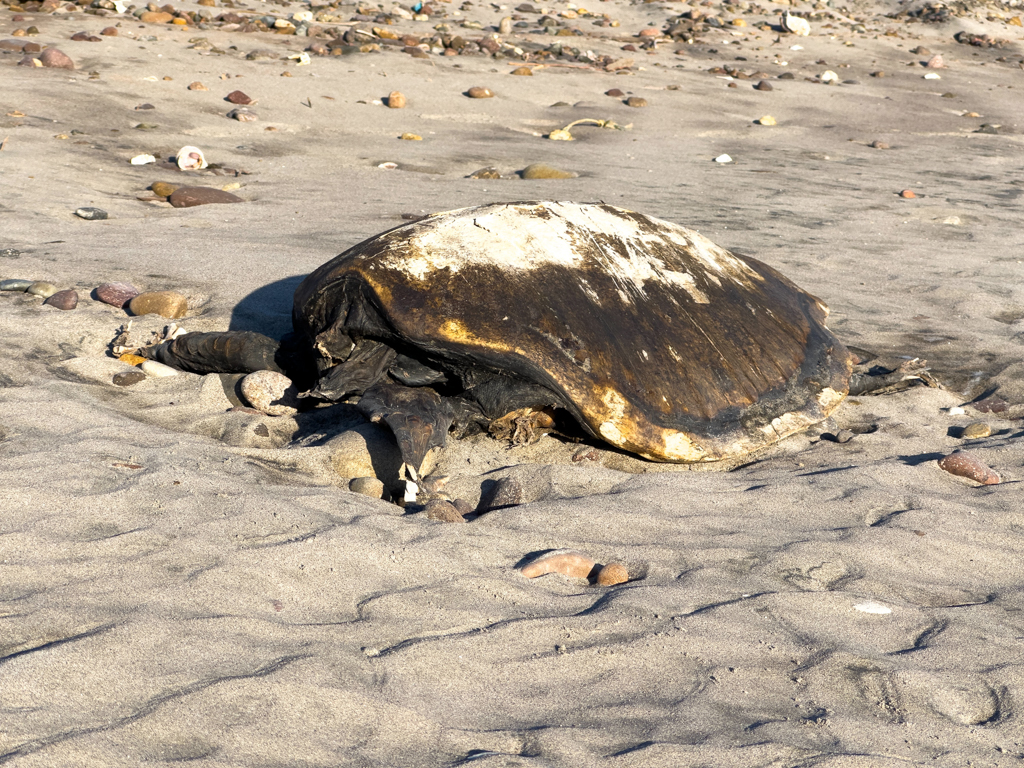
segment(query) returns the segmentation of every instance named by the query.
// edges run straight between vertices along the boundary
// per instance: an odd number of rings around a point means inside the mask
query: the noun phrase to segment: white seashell
[[[156,159],[153,155],[147,154],[142,154],[131,158],[130,163],[133,165],[143,165],[157,162]]]
[[[168,377],[177,375],[179,371],[174,368],[154,360],[146,360],[138,366],[147,376],[154,377]]]
[[[313,15],[311,11],[300,11],[295,13],[291,16],[291,20],[298,23],[305,22],[311,22],[313,19]]]
[[[929,73],[924,75],[924,79],[933,80],[937,80],[941,79],[939,74],[935,73]]]
[[[819,76],[821,81],[824,83],[839,82],[839,76],[833,70],[827,70]]]
[[[127,6],[123,0],[114,0],[114,9],[116,13],[120,14],[124,14],[127,10]]]
[[[954,407],[950,407],[948,410],[949,415],[959,416],[967,414],[964,408],[957,406]]]
[[[792,16],[787,10],[782,17],[782,25],[785,30],[793,34],[800,36],[808,36],[810,33],[810,26],[808,21],[800,17]]]
[[[797,44],[790,47],[790,50],[797,51],[803,50],[804,49],[802,45]]]
[[[176,161],[179,168],[183,170],[199,170],[207,167],[208,165],[203,153],[199,148],[192,146],[184,146],[178,152],[176,156]]]
[[[714,162],[719,163],[729,163],[734,161],[728,154],[722,154],[715,158],[714,157]]]
[[[296,60],[298,66],[310,65],[311,61],[309,54],[306,52],[301,52],[288,56],[289,60]]]
[[[382,169],[393,170],[398,168],[398,164],[393,162],[385,162],[378,165],[377,167]]]
[[[856,604],[852,607],[858,611],[870,614],[879,615],[884,615],[891,614],[892,610],[888,607],[876,601],[867,601],[865,602]]]

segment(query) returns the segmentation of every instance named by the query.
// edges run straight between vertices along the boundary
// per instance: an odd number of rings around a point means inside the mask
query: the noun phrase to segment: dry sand
[[[1013,405],[1024,402],[1024,243],[1021,233],[1024,107],[1020,7],[957,4],[942,24],[885,17],[920,5],[793,7],[811,16],[810,37],[778,34],[779,3],[729,5],[595,3],[618,27],[571,20],[586,36],[505,35],[512,44],[561,42],[634,65],[615,74],[577,60],[512,77],[513,58],[411,56],[398,49],[292,61],[312,38],[140,23],[130,15],[0,11],[0,39],[56,45],[76,61],[76,71],[16,67],[23,53],[0,53],[0,251],[0,278],[42,279],[80,292],[79,308],[63,312],[25,294],[0,292],[0,762],[20,766],[495,766],[1012,766],[1024,762],[1024,511],[1022,422],[960,405],[992,393]],[[519,477],[530,502],[449,526],[351,492],[323,463],[332,425],[233,413],[233,380],[184,374],[117,389],[107,349],[126,313],[87,297],[98,283],[117,280],[188,295],[187,330],[287,330],[292,292],[303,275],[356,242],[417,214],[486,202],[522,199],[601,200],[690,226],[722,245],[763,259],[832,306],[830,325],[849,345],[886,358],[926,357],[944,386],[848,399],[830,427],[855,433],[847,443],[801,435],[729,472],[657,467],[601,450],[597,461],[571,462],[576,447],[549,438],[530,449],[509,450],[486,437],[454,446],[443,461],[459,494],[474,502],[500,477]],[[154,180],[182,183],[185,173],[127,162],[144,151],[166,159],[187,143],[241,175],[190,174],[211,187],[239,181],[244,203],[180,209],[137,199]],[[552,574],[529,582],[515,569],[528,555],[559,547],[629,564],[632,581],[606,589]],[[478,3],[427,21],[401,20],[391,28],[425,37],[438,22],[477,40],[514,9]],[[644,51],[638,32],[697,7],[727,24]],[[935,460],[966,444],[1004,480],[979,488],[940,471]],[[484,165],[508,175],[538,161],[579,173],[567,180],[466,179]],[[257,100],[257,122],[230,121],[224,95],[238,88]],[[578,118],[612,119],[631,131],[573,128],[574,143],[543,138]],[[707,72],[726,66],[767,73],[772,92]],[[387,27],[340,5],[325,30]],[[233,10],[286,17],[306,6],[258,2]],[[1007,40],[1001,49],[956,43],[958,31]],[[71,34],[118,24],[119,36],[73,43]],[[992,436],[965,442],[960,428],[982,419]],[[72,215],[82,205],[106,209],[110,219],[88,222]],[[640,109],[603,94],[612,87],[649,101]],[[946,68],[926,70],[918,45],[942,55]],[[400,111],[378,103],[396,89],[409,101]],[[133,328],[156,331],[167,322],[148,315]],[[496,97],[472,101],[463,91],[488,86]],[[829,69],[849,84],[810,82]],[[274,59],[247,60],[252,50],[274,50]],[[201,36],[222,52],[189,48]],[[36,24],[39,36],[12,36]]]

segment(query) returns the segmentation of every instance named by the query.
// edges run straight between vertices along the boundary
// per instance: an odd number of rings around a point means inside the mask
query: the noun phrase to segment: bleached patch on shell
[[[469,266],[495,266],[505,270],[529,271],[552,265],[573,269],[596,268],[613,277],[624,304],[645,296],[644,285],[653,281],[683,289],[696,304],[710,302],[691,273],[684,271],[682,258],[670,264],[661,255],[682,252],[697,260],[706,270],[701,277],[717,285],[727,279],[751,288],[763,279],[749,265],[690,229],[649,217],[638,217],[650,223],[646,226],[624,210],[608,206],[553,202],[530,204],[501,204],[445,212],[397,229],[386,235],[387,250],[381,264],[421,281],[436,271],[446,270],[453,274]]]

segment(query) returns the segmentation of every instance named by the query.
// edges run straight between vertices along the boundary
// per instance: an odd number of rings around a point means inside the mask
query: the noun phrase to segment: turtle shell
[[[695,462],[742,456],[825,419],[847,393],[851,354],[824,326],[827,306],[760,261],[731,254],[690,229],[609,205],[554,202],[521,202],[488,205],[435,214],[367,239],[311,273],[296,291],[294,317],[296,331],[307,334],[324,368],[348,358],[355,340],[373,339],[432,363],[506,374],[545,387],[590,433],[620,448],[656,461]]]

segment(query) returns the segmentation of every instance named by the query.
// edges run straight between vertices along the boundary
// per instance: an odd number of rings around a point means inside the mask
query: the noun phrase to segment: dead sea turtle
[[[369,418],[386,422],[396,435],[410,479],[416,480],[428,451],[444,446],[449,429],[459,436],[486,429],[524,441],[549,428],[566,413],[588,434],[656,462],[703,462],[741,456],[823,421],[846,395],[852,362],[847,349],[823,326],[827,306],[760,261],[736,256],[684,227],[608,205],[549,202],[523,202],[480,206],[435,214],[369,238],[312,272],[296,290],[293,314],[294,334],[282,343],[254,333],[188,334],[144,353],[180,369],[202,372],[273,369],[285,371],[312,397],[332,401],[360,395],[359,407]]]

